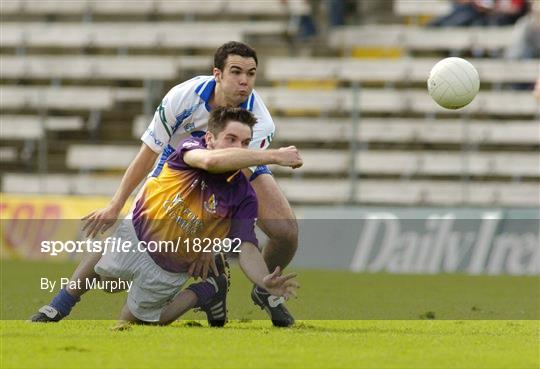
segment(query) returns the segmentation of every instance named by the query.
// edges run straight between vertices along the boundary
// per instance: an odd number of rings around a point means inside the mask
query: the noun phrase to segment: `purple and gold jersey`
[[[167,159],[160,174],[147,181],[133,211],[132,221],[139,240],[147,242],[152,241],[171,241],[180,246],[175,250],[159,250],[155,252],[148,251],[153,260],[164,269],[173,272],[185,272],[198,254],[194,252],[187,252],[187,245],[193,244],[193,240],[236,238],[257,245],[254,227],[257,214],[257,201],[255,192],[241,171],[214,174],[187,165],[183,159],[185,152],[195,149],[207,149],[203,138],[188,138],[182,142],[173,154]]]

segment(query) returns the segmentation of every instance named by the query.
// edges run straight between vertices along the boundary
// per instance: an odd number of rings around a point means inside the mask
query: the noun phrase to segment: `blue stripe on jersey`
[[[251,98],[248,108],[249,111],[253,111],[254,103],[255,99],[255,96],[252,92],[251,97]]]
[[[205,83],[207,83],[207,81],[206,81],[204,82],[203,82],[197,86],[196,90],[195,88],[195,93],[199,94],[199,92]]]
[[[205,85],[199,87],[204,87],[201,89],[199,89],[199,92],[196,91],[199,95],[206,103],[208,103],[211,97],[216,85],[216,81],[213,79],[209,79],[205,84]]]
[[[248,99],[241,104],[240,105],[239,107],[244,109],[248,109],[248,107],[249,99],[251,98],[251,94],[250,97],[248,97]]]
[[[163,168],[164,164],[170,155],[175,151],[174,147],[173,147],[169,144],[163,151],[160,158],[159,162],[155,168],[151,175],[151,177],[156,177],[159,175]]]
[[[248,98],[248,99],[241,104],[240,103],[240,107],[247,110],[252,111],[254,103],[254,95],[252,92]]]

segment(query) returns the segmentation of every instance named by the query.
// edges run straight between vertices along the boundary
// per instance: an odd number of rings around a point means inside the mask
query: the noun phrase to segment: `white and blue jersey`
[[[157,176],[161,170],[167,158],[173,153],[180,142],[189,136],[200,137],[204,135],[207,129],[208,120],[211,109],[209,103],[215,88],[216,83],[213,76],[198,76],[172,88],[165,96],[156,111],[148,128],[140,139],[155,152],[161,154],[160,160],[152,172],[151,176]],[[275,125],[264,103],[254,89],[249,97],[240,107],[247,109],[255,115],[257,122],[253,129],[253,136],[249,148],[254,149],[267,149],[274,135]]]

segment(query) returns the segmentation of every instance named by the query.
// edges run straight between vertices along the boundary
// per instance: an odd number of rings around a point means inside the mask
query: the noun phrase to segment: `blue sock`
[[[75,297],[70,294],[63,288],[53,299],[49,305],[53,307],[64,317],[69,315],[73,307],[76,303],[80,301],[80,297]]]
[[[198,299],[195,307],[199,307],[208,303],[211,299],[216,293],[216,288],[211,282],[205,281],[207,282],[201,282],[190,285],[187,289],[191,290],[196,294]]]

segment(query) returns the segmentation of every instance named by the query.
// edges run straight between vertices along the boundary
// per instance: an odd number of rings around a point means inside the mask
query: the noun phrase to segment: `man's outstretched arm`
[[[99,231],[103,232],[113,225],[131,193],[141,182],[148,174],[152,168],[157,158],[158,154],[152,150],[145,144],[143,143],[140,150],[125,172],[119,187],[108,205],[105,208],[92,212],[81,219],[86,220],[83,230],[90,237],[95,237]]]
[[[291,297],[296,297],[296,290],[300,285],[294,280],[297,274],[293,273],[283,275],[279,266],[270,274],[268,269],[260,252],[256,246],[249,242],[243,242],[240,247],[239,262],[240,266],[244,273],[253,283],[266,290],[271,294],[277,296],[282,296],[287,299]]]
[[[302,166],[303,162],[295,146],[290,146],[274,150],[252,150],[240,148],[231,148],[210,150],[204,149],[197,149],[189,151],[184,154],[184,160],[189,166],[201,169],[213,173],[222,173],[259,165],[274,164],[296,168]]]

